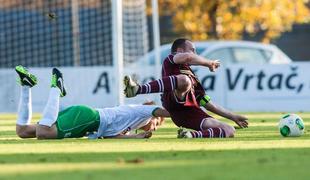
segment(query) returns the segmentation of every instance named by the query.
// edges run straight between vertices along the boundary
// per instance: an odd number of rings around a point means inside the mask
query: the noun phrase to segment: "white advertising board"
[[[291,63],[293,64],[279,65],[232,65],[220,68],[214,73],[211,72],[206,68],[195,66],[191,67],[199,78],[207,94],[211,96],[212,101],[226,108],[236,111],[251,111],[255,112],[264,111],[283,111],[287,112],[306,111],[310,111],[310,63]],[[144,67],[138,71],[136,70],[130,73],[135,74],[139,82],[145,82],[156,77],[152,74],[154,70]],[[139,72],[143,70],[143,74]]]
[[[208,68],[193,67],[208,95],[209,94],[214,102],[222,106],[235,111],[252,111],[256,112],[263,111],[280,111],[285,112],[310,111],[310,63],[296,63],[287,65],[233,65],[226,67],[222,67],[214,73],[209,72]],[[95,107],[109,107],[117,105],[116,94],[118,90],[114,88],[116,84],[116,80],[112,67],[61,67],[60,69],[63,73],[67,91],[67,96],[61,99],[61,106],[64,107],[76,104],[83,104]],[[16,112],[19,99],[20,88],[15,79],[17,76],[14,69],[0,69],[0,79],[1,87],[0,96],[1,100],[0,105],[0,112]],[[32,88],[32,103],[34,112],[41,112],[43,109],[47,100],[50,86],[51,72],[52,68],[31,68],[30,71],[37,76],[39,81],[38,85]],[[139,69],[125,69],[125,74],[133,75],[137,79],[139,83],[144,83],[155,78],[153,67],[143,67]],[[141,103],[146,100],[156,100],[160,105],[160,94],[150,94],[124,100],[126,104]]]

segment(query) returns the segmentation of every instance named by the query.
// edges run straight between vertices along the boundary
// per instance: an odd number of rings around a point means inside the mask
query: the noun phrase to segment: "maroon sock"
[[[148,83],[147,84],[139,85],[139,90],[138,88],[137,94],[144,94],[153,93],[164,92],[168,92],[173,90],[177,88],[177,77],[175,76],[166,76],[168,77],[164,77],[161,79],[155,80]]]
[[[201,131],[192,131],[190,132],[193,138],[223,138],[227,137],[225,135],[225,131],[221,128],[208,128],[207,130]]]

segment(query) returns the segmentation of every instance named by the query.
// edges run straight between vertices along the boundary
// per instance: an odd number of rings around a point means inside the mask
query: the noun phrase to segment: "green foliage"
[[[169,15],[173,17],[174,30],[179,34],[190,38],[194,40],[217,39],[240,39],[244,32],[254,35],[259,32],[264,32],[262,42],[268,42],[282,33],[291,30],[293,23],[306,23],[310,21],[309,0],[249,0],[245,1],[241,0],[177,0],[159,0],[160,12],[163,15]]]

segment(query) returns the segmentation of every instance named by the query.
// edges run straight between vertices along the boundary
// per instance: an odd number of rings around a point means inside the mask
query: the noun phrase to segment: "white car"
[[[287,64],[293,61],[277,47],[274,45],[245,41],[216,41],[212,42],[199,42],[195,43],[196,46],[207,47],[200,55],[209,59],[219,59],[224,64],[244,63],[265,64]]]
[[[248,63],[261,64],[287,64],[293,61],[278,48],[274,45],[245,41],[205,41],[203,42],[194,42],[196,49],[196,53],[208,59],[219,59],[222,64]],[[154,50],[139,58],[137,62],[137,66],[150,66],[155,65],[155,54]],[[160,47],[161,56],[160,58],[162,62],[170,52],[171,44],[165,44]]]

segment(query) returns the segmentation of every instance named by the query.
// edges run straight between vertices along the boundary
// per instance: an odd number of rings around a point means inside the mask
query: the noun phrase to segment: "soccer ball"
[[[279,126],[279,130],[281,135],[285,137],[297,137],[302,135],[304,131],[305,127],[303,121],[298,115],[294,114],[286,114],[280,119]]]

